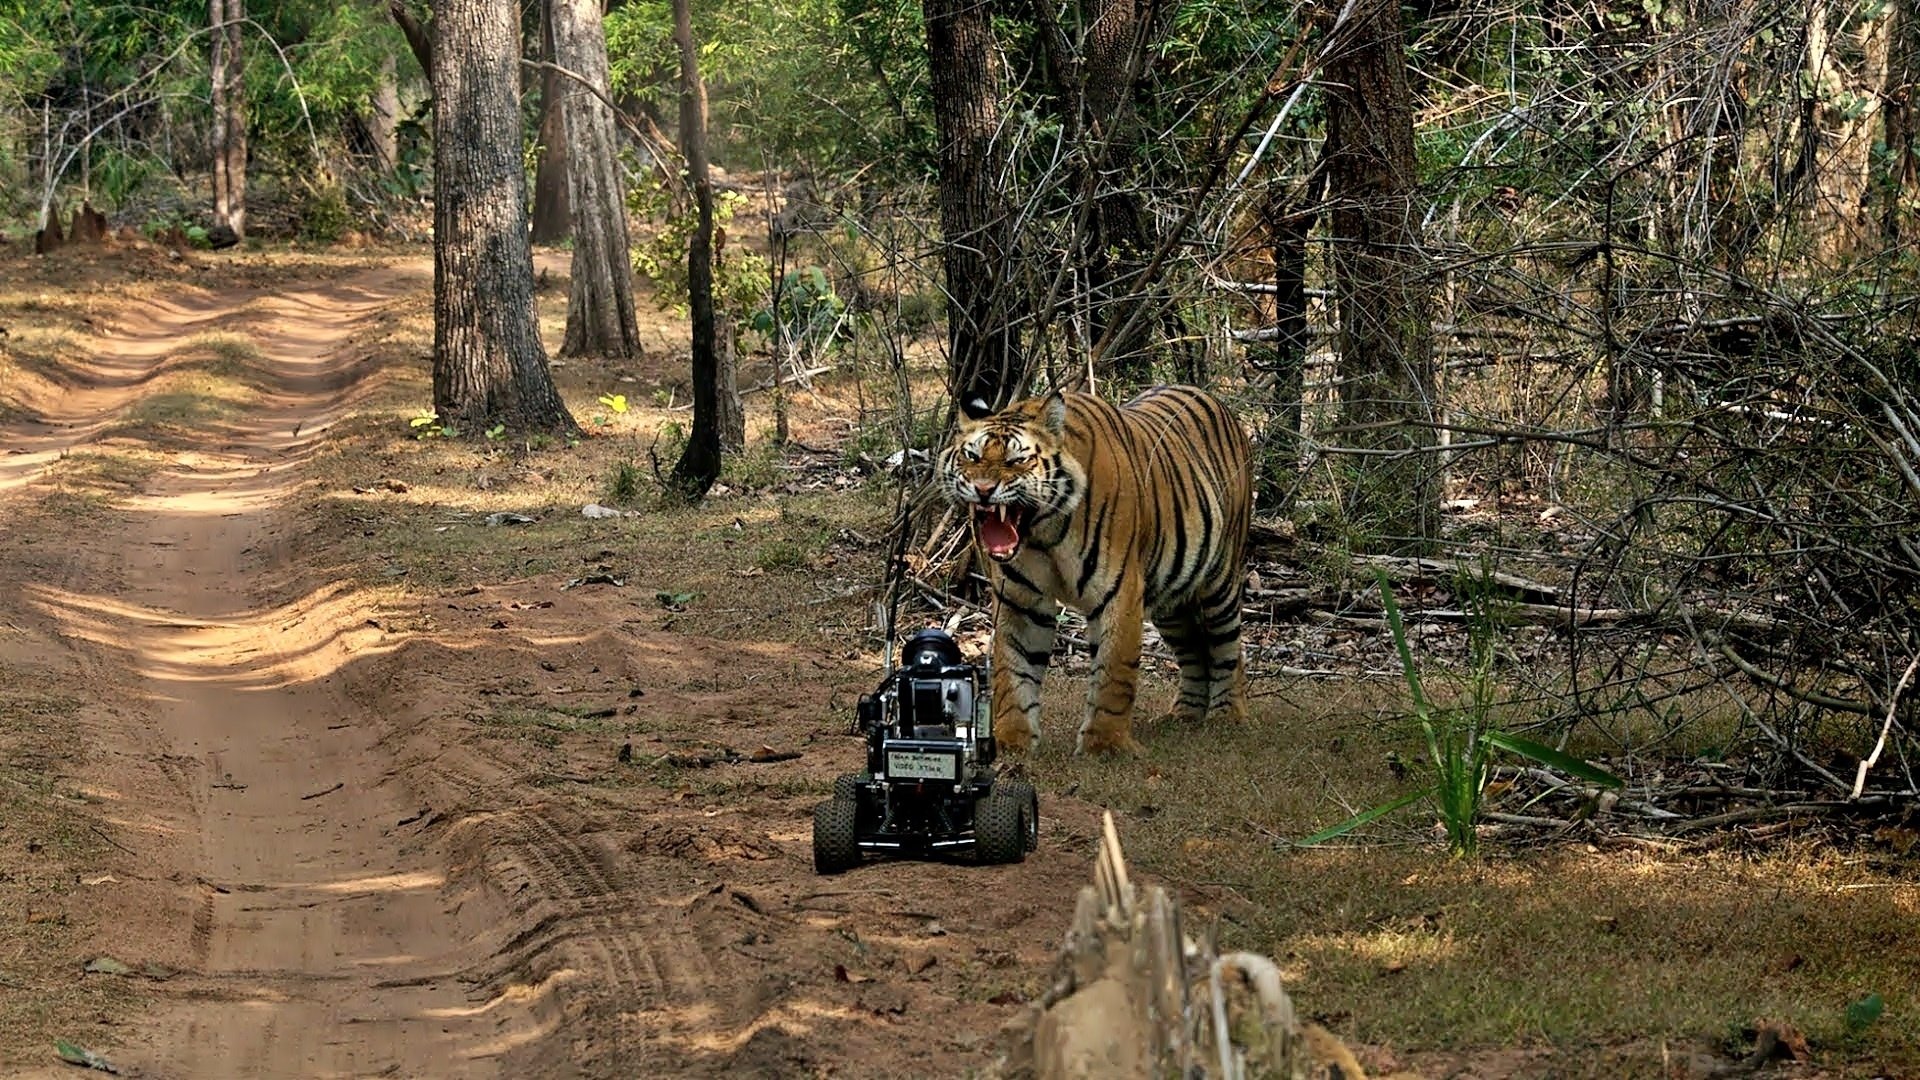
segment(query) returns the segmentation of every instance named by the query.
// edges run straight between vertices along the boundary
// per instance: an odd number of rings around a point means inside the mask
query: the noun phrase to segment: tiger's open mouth
[[[980,544],[989,556],[997,561],[1005,561],[1013,557],[1021,547],[1029,513],[1023,507],[1006,504],[975,504],[973,508],[973,522]]]

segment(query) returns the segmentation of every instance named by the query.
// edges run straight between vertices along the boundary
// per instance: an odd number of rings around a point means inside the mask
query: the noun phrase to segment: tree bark
[[[374,148],[383,169],[392,170],[398,163],[398,141],[397,137],[401,106],[399,95],[396,57],[389,52],[382,60],[373,96],[370,105],[371,120],[369,128]]]
[[[1882,93],[1883,143],[1887,150],[1888,170],[1882,190],[1881,231],[1884,240],[1895,243],[1902,237],[1905,216],[1900,206],[1920,182],[1920,155],[1916,154],[1916,135],[1920,133],[1920,103],[1914,100],[1920,89],[1920,20],[1916,20],[1912,0],[1895,0],[1888,9],[1888,61]]]
[[[1096,202],[1082,250],[1090,298],[1090,338],[1104,340],[1111,329],[1125,322],[1143,284],[1139,279],[1152,245],[1137,194],[1130,188],[1139,144],[1134,100],[1153,31],[1154,0],[1099,0],[1086,34],[1085,128],[1095,136]],[[1133,384],[1148,381],[1153,361],[1152,322],[1137,319],[1125,337],[1113,340],[1106,351],[1115,375]]]
[[[500,0],[436,0],[432,25],[435,179],[435,338],[433,358],[434,403],[441,422],[473,434],[499,422],[516,431],[578,431],[552,381],[536,322],[533,268],[527,226],[518,97],[520,44],[517,6]]]
[[[669,483],[685,500],[696,501],[703,497],[718,477],[721,465],[720,390],[712,283],[713,198],[706,143],[707,102],[691,27],[690,0],[673,0],[674,34],[681,60],[680,138],[694,197],[697,221],[689,247],[689,304],[691,319],[691,367],[694,413],[691,433],[681,457],[675,466]]]
[[[548,67],[542,71],[540,121],[538,131],[540,155],[535,174],[532,229],[532,241],[537,244],[555,244],[566,240],[572,223],[569,177],[569,151],[565,109],[562,103],[567,94],[585,91]],[[556,9],[572,5],[576,0],[544,0],[541,6],[543,54],[551,62],[580,71],[558,55],[556,19],[561,13]],[[603,71],[605,67],[605,45],[603,36],[600,42]]]
[[[1016,322],[1020,309],[1013,280],[1010,219],[1000,175],[1005,163],[994,159],[992,141],[1001,119],[1001,81],[994,49],[992,5],[978,0],[922,0],[938,141],[938,198],[943,238],[941,250],[947,294],[952,393],[963,403],[979,400],[996,409],[1018,394],[1026,374]]]
[[[389,0],[388,11],[405,38],[424,75],[431,79],[433,72],[433,32],[416,16],[408,5],[408,0]]]
[[[1351,447],[1391,453],[1352,457],[1348,510],[1356,545],[1390,550],[1421,549],[1438,534],[1437,460],[1423,450],[1435,442],[1430,301],[1422,270],[1411,103],[1398,5],[1394,0],[1357,0],[1342,32],[1347,42],[1329,47],[1327,160],[1333,271],[1338,299],[1342,421]]]
[[[1299,479],[1306,360],[1309,346],[1308,299],[1305,288],[1307,242],[1318,215],[1325,173],[1316,167],[1310,175],[1304,194],[1290,199],[1279,184],[1265,196],[1259,211],[1274,266],[1274,340],[1259,366],[1272,373],[1272,389],[1258,481],[1263,511],[1285,511],[1290,507]]]
[[[210,75],[213,119],[212,129],[214,225],[231,231],[235,240],[245,236],[247,133],[241,40],[242,24],[246,16],[244,0],[209,0],[211,39]]]
[[[562,356],[586,355],[625,358],[643,355],[634,307],[629,236],[615,120],[610,107],[590,90],[569,79],[558,95],[567,135],[567,181],[572,220],[571,290]],[[557,63],[605,91],[609,85],[607,53],[599,0],[548,0]]]

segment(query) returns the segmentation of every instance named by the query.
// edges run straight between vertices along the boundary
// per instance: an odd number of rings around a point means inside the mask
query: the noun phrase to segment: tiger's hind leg
[[[1237,723],[1246,721],[1244,664],[1242,633],[1242,580],[1236,575],[1232,582],[1203,601],[1200,617],[1209,676],[1207,711]]]
[[[1162,718],[1162,723],[1195,723],[1205,719],[1212,702],[1212,661],[1206,632],[1197,609],[1182,608],[1154,620],[1162,639],[1173,653],[1180,668],[1179,690],[1172,707]]]

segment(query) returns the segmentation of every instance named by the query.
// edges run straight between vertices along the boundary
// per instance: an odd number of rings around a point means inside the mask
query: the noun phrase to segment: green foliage
[[[656,220],[661,224],[650,240],[633,249],[634,270],[649,277],[657,287],[656,299],[663,309],[685,312],[688,302],[688,249],[697,225],[697,216],[691,203],[678,204],[662,183],[640,183],[628,190],[628,208],[637,220]],[[769,278],[767,259],[736,244],[716,251],[713,286],[716,314],[741,323],[749,313],[765,305]],[[716,232],[728,226],[747,199],[736,192],[716,192],[713,215]]]
[[[617,464],[608,476],[603,489],[603,501],[609,505],[618,506],[630,506],[637,503],[643,488],[644,477],[639,467],[633,461],[625,461]]]
[[[1495,663],[1497,619],[1490,617],[1488,599],[1491,594],[1484,581],[1469,605],[1472,667],[1468,677],[1469,699],[1463,707],[1438,708],[1428,699],[1419,667],[1413,659],[1400,611],[1384,571],[1375,574],[1416,719],[1425,743],[1427,784],[1394,800],[1362,812],[1297,842],[1306,847],[1345,835],[1405,806],[1424,800],[1431,803],[1445,831],[1450,851],[1459,858],[1477,853],[1477,826],[1493,751],[1500,750],[1546,765],[1575,778],[1606,787],[1621,787],[1620,778],[1590,763],[1526,738],[1491,729],[1489,717],[1496,703]]]
[[[749,4],[696,0],[693,12],[694,33],[701,43],[700,66],[708,87],[713,160],[742,167],[805,162],[836,176],[875,166],[884,173],[926,172],[933,158],[931,110],[926,95],[926,64],[919,4],[913,0],[764,0]],[[671,38],[671,8],[667,0],[637,0],[609,10],[606,19],[611,69],[617,92],[632,92],[668,118],[677,116],[679,57]]]
[[[823,269],[816,265],[789,271],[783,280],[777,301],[755,312],[747,325],[765,337],[795,343],[805,356],[850,336],[845,303],[838,295]]]

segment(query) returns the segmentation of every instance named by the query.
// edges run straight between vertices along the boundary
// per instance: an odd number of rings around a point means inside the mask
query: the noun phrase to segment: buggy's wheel
[[[974,809],[974,830],[977,855],[980,861],[988,863],[1016,863],[1022,861],[1027,850],[1027,835],[1032,817],[1030,800],[1003,789],[1004,785],[997,785],[991,793],[976,802]]]
[[[836,874],[858,866],[862,860],[857,835],[858,804],[854,800],[836,798],[817,805],[814,812],[813,839],[814,866],[818,874]]]
[[[1029,853],[1037,850],[1039,835],[1039,814],[1037,792],[1031,784],[1018,780],[1001,781],[995,788],[996,793],[1022,802],[1027,808],[1023,830],[1024,850]]]
[[[858,774],[842,774],[835,779],[833,786],[833,799],[838,800],[846,800],[858,803],[859,786],[870,778],[864,773]]]

